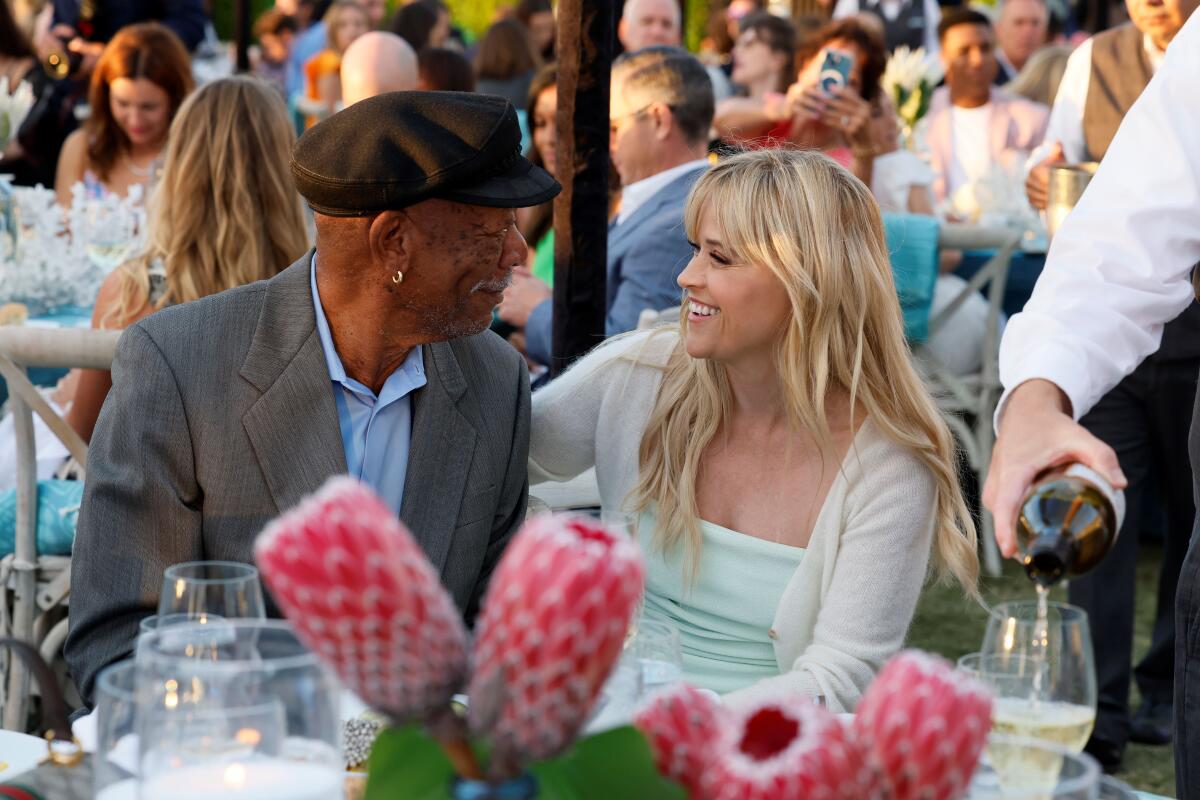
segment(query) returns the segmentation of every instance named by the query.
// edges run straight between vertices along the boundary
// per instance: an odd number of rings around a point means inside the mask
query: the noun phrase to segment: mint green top
[[[645,617],[670,622],[679,630],[682,650],[684,681],[724,694],[750,685],[759,680],[780,674],[770,632],[782,593],[805,555],[805,549],[779,544],[701,521],[702,547],[699,568],[690,586],[685,574],[686,554],[681,547],[665,555],[651,544],[657,518],[648,511],[639,519],[638,534],[646,562]]]

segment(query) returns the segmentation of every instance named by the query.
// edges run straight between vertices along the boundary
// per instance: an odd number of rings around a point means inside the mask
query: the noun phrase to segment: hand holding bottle
[[[999,432],[983,494],[984,505],[994,514],[996,538],[1002,553],[1009,558],[1017,553],[1015,523],[1020,506],[1035,478],[1049,468],[1074,462],[1082,463],[1099,473],[1114,489],[1124,489],[1127,483],[1112,449],[1089,433],[1071,418],[1069,401],[1058,386],[1044,380],[1031,380],[1017,387],[1009,397],[1000,422]]]

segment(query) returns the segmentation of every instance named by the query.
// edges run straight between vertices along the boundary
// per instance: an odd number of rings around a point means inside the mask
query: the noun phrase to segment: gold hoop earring
[[[404,277],[402,271],[397,271],[397,273],[392,276],[392,281],[397,284],[401,283]]]

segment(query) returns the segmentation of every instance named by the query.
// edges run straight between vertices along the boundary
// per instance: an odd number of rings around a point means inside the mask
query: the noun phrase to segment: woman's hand
[[[835,88],[824,104],[824,111],[820,120],[826,125],[842,133],[854,149],[874,147],[868,122],[871,114],[871,105],[864,100],[849,86]]]

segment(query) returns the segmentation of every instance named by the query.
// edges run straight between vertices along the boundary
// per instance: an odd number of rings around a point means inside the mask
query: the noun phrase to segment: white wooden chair
[[[982,269],[977,272],[949,305],[930,319],[929,329],[931,337],[975,292],[982,292],[989,303],[979,371],[966,375],[956,375],[938,364],[924,344],[914,348],[917,366],[962,447],[972,471],[977,475],[981,490],[986,479],[994,442],[993,418],[1002,390],[999,375],[999,324],[1011,260],[1021,240],[1021,232],[1006,228],[991,228],[967,225],[945,224],[940,231],[939,244],[940,249],[987,250],[995,252]],[[981,539],[985,571],[994,576],[1000,573],[1001,557],[993,535],[993,523],[990,513],[981,508]]]
[[[0,635],[16,637],[37,647],[45,659],[52,664],[56,661],[67,631],[66,605],[70,586],[70,557],[42,556],[37,555],[37,479],[33,413],[37,414],[63,443],[82,468],[86,469],[87,445],[54,410],[27,378],[26,367],[110,369],[120,331],[63,330],[0,326],[0,375],[7,383],[17,442],[17,487],[15,552],[0,560]],[[3,728],[24,731],[28,712],[29,676],[21,662],[4,653],[3,712]]]

